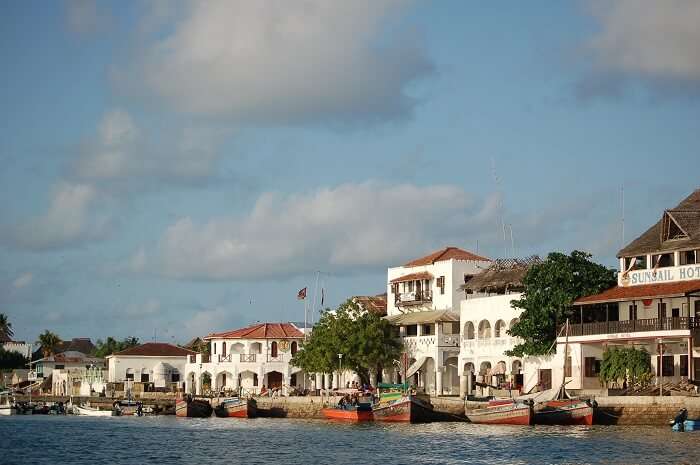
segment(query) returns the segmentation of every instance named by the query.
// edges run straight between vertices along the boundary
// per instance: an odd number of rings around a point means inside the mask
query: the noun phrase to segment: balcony
[[[219,354],[218,357],[218,361],[219,363],[226,362],[232,362],[233,354],[223,355]]]
[[[267,358],[267,362],[284,362],[284,356],[280,354],[279,354],[276,356],[268,355]]]
[[[240,362],[247,362],[252,363],[256,362],[256,355],[258,354],[240,354]]]
[[[421,290],[423,291],[418,291],[401,293],[395,294],[395,306],[402,306],[419,305],[428,302],[432,302],[432,291],[428,290]]]
[[[677,330],[691,330],[700,328],[700,321],[692,317],[677,317],[673,318],[660,318],[628,320],[617,321],[597,322],[569,325],[569,336],[582,336],[624,333]]]

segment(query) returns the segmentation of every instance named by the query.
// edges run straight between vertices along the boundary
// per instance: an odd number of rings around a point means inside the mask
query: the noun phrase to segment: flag
[[[299,300],[303,300],[306,298],[307,292],[307,288],[305,287],[298,292],[297,299]]]
[[[325,296],[324,290],[322,287],[321,298],[321,306],[325,305],[324,304],[324,300]]]

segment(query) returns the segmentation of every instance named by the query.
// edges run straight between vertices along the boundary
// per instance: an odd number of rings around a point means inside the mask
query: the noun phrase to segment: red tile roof
[[[456,247],[445,247],[445,248],[418,259],[416,259],[404,265],[404,266],[408,267],[428,265],[441,261],[446,261],[452,259],[466,261],[491,261],[489,258],[483,257]]]
[[[260,323],[243,328],[221,333],[213,333],[203,338],[206,340],[217,338],[255,339],[271,339],[294,338],[304,338],[303,333],[294,325],[290,323]]]
[[[352,299],[363,309],[371,313],[375,313],[384,316],[387,314],[387,293],[374,296],[356,296]]]
[[[691,280],[666,283],[652,284],[622,287],[616,286],[605,291],[599,294],[582,297],[576,300],[573,304],[589,304],[609,302],[624,301],[636,299],[682,296],[695,291],[700,291],[700,280]]]
[[[433,275],[430,273],[426,271],[422,272],[413,273],[398,277],[391,280],[390,283],[394,283],[410,281],[421,280],[428,280],[433,278]]]
[[[196,354],[196,352],[175,345],[164,343],[157,343],[153,342],[151,343],[146,343],[126,349],[113,355],[145,356],[183,356]]]

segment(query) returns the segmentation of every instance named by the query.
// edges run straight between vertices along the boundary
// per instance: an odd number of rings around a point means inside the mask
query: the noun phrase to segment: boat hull
[[[683,423],[683,428],[681,429],[678,423],[674,424],[672,428],[673,431],[696,431],[700,430],[700,420],[696,419],[697,420],[685,420]]]
[[[593,407],[584,401],[574,400],[556,400],[547,402],[535,409],[534,418],[534,423],[540,425],[593,425]]]
[[[15,408],[11,406],[0,406],[0,416],[3,416],[16,415],[17,413]]]
[[[211,416],[213,410],[209,402],[203,400],[195,399],[188,402],[182,399],[178,399],[176,402],[176,416],[181,417],[185,417],[206,418]]]
[[[400,400],[385,404],[380,403],[373,408],[373,417],[375,421],[394,422],[420,423],[429,422],[433,420],[433,412],[432,405],[423,403],[423,402],[411,397],[405,397]]]
[[[325,408],[320,411],[326,419],[332,420],[356,422],[373,421],[374,419],[373,411],[371,410],[352,409],[348,410],[337,408]]]
[[[471,411],[466,413],[467,418],[473,423],[480,424],[524,425],[531,425],[533,421],[533,413],[532,409],[529,405],[521,404],[510,404],[506,405],[500,405]]]
[[[104,417],[113,416],[114,412],[111,410],[101,410],[93,408],[89,408],[78,406],[74,406],[74,412],[77,412],[78,415],[91,416]]]
[[[256,401],[252,399],[248,399],[234,404],[230,403],[220,404],[214,409],[214,413],[217,417],[228,418],[253,418],[257,416],[257,405]]]

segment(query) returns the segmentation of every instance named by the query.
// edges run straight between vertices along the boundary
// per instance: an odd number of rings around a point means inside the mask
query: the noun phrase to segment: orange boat
[[[235,397],[237,398],[224,399],[215,409],[214,407],[214,412],[217,417],[244,418],[253,418],[257,416],[257,402],[253,399],[243,399]]]
[[[326,419],[334,420],[358,422],[369,421],[373,421],[373,413],[370,405],[367,407],[363,406],[357,406],[359,407],[343,408],[325,408],[320,411]]]
[[[534,420],[534,424],[547,425],[593,425],[593,406],[584,400],[574,399],[554,399],[543,403],[535,407]]]
[[[493,401],[485,408],[471,411],[466,414],[467,418],[473,423],[486,424],[531,425],[533,420],[533,410],[530,404],[522,402],[515,402],[511,400],[506,402],[500,401]]]

